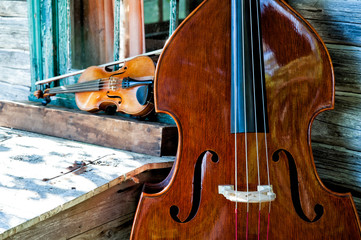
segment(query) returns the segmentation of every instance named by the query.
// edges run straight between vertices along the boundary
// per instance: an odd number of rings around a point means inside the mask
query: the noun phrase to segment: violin
[[[168,41],[158,61],[155,80],[155,111],[166,113],[173,117],[178,127],[179,142],[176,160],[167,178],[159,184],[146,184],[140,198],[132,228],[131,239],[361,239],[360,222],[351,195],[333,192],[325,187],[318,176],[314,163],[311,146],[311,128],[313,120],[318,113],[334,107],[334,74],[329,54],[322,40],[309,23],[282,0],[206,0],[182,22]]]
[[[33,94],[38,98],[44,98],[47,104],[50,100],[49,97],[61,93],[75,93],[75,100],[77,105],[80,110],[91,112],[96,112],[101,110],[126,113],[135,116],[147,116],[154,108],[154,104],[150,101],[152,98],[152,88],[155,70],[155,66],[153,60],[147,56],[138,56],[124,63],[122,67],[116,71],[107,71],[105,67],[92,66],[83,71],[76,84],[62,86],[44,89],[44,92],[38,90]]]

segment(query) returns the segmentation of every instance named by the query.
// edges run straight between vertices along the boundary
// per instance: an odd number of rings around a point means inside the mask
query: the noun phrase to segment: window
[[[133,54],[131,50],[140,51],[149,51],[163,48],[166,40],[173,31],[176,25],[180,22],[194,9],[198,6],[201,0],[107,0],[103,1],[91,0],[66,0],[62,1],[44,0],[29,1],[30,35],[31,43],[30,52],[32,59],[32,92],[36,90],[35,82],[44,79],[63,74],[80,69],[84,69],[92,65],[97,65],[118,60]],[[73,94],[59,94],[51,103],[72,108],[76,108]],[[75,83],[79,76],[61,80],[50,85],[65,85]],[[37,101],[31,93],[28,99]],[[137,27],[143,29],[133,30],[137,23]]]
[[[113,1],[76,0],[70,0],[71,46],[72,52],[71,56],[72,68],[79,69],[83,69],[93,65],[98,65],[109,62],[114,61],[114,8]]]

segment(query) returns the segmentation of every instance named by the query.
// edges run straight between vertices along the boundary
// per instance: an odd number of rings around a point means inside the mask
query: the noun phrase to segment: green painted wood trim
[[[63,0],[61,1],[57,1],[58,5],[58,10],[57,19],[59,35],[58,44],[58,65],[59,75],[64,74],[68,72],[71,68],[71,48],[70,43],[71,45],[70,38],[71,33],[70,12],[70,0]]]
[[[40,21],[41,25],[41,34],[42,38],[41,40],[42,46],[41,44],[42,58],[43,74],[43,79],[49,78],[54,76],[54,66],[55,64],[54,59],[54,55],[53,32],[53,21],[52,0],[41,0],[40,3],[41,13],[41,17]]]
[[[54,76],[59,75],[59,70],[58,66],[59,60],[58,55],[59,57],[59,29],[58,10],[58,3],[57,5],[58,0],[52,0],[52,15],[53,37],[53,41],[54,49],[53,47],[54,61]]]
[[[120,35],[119,30],[120,32],[120,0],[114,0],[114,51],[114,61],[118,61],[119,60],[120,42]]]
[[[30,57],[31,71],[31,92],[35,91],[35,82],[43,79],[42,60],[41,62],[42,57],[41,44],[41,38],[42,38],[40,28],[40,1],[38,0],[28,1],[28,9],[29,31]]]
[[[71,44],[71,4],[70,0],[64,0],[60,1],[54,0],[57,4],[57,15],[56,24],[58,33],[57,46],[57,65],[58,75],[66,74],[72,70],[72,65],[71,61],[72,57]],[[74,94],[59,94],[52,100],[52,104],[58,105],[70,108],[77,109]],[[76,83],[79,76],[75,76],[60,80],[59,79],[58,85],[66,85]]]
[[[170,0],[170,19],[169,32],[169,36],[171,36],[173,32],[174,32],[178,25],[179,11],[179,7],[178,9],[179,4],[179,0]]]

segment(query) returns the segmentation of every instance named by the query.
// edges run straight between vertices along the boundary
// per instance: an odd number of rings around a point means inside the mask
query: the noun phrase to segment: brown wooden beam
[[[0,101],[0,126],[13,128],[79,141],[104,146],[156,156],[175,155],[177,146],[177,126],[143,121],[116,116],[99,115],[55,106],[42,107],[40,103],[26,102],[22,102]]]

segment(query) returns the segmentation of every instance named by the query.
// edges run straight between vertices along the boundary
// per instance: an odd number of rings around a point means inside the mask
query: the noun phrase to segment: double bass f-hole
[[[193,219],[196,215],[198,211],[201,199],[202,186],[203,176],[207,164],[214,163],[218,163],[219,159],[217,154],[213,151],[209,150],[204,152],[198,157],[194,170],[193,181],[192,207],[190,213],[186,219],[187,220],[181,221],[178,217],[178,215],[180,210],[178,206],[174,205],[170,207],[170,214],[173,220],[179,223],[186,223]]]
[[[275,151],[273,155],[272,154],[272,159],[275,163],[279,161],[279,153],[284,152],[288,160],[289,170],[290,182],[291,190],[290,188],[292,199],[293,205],[296,212],[300,218],[307,222],[315,222],[321,218],[323,214],[324,210],[323,206],[319,204],[315,204],[314,210],[316,215],[313,220],[310,220],[305,214],[302,208],[300,198],[298,184],[298,175],[296,166],[295,161],[291,153],[286,150],[282,149],[278,149],[280,150]]]
[[[177,158],[167,179],[151,188],[162,190],[155,193],[142,192],[133,224],[131,239],[236,239],[361,239],[360,223],[350,195],[334,193],[326,188],[318,178],[311,153],[310,135],[313,118],[321,111],[332,108],[334,100],[334,75],[329,55],[322,40],[308,23],[282,0],[205,0],[178,28],[169,39],[158,62],[154,85],[156,110],[171,115],[177,122],[179,137]],[[209,151],[200,155],[199,150],[213,149],[219,158],[217,164],[210,160],[214,153]]]

